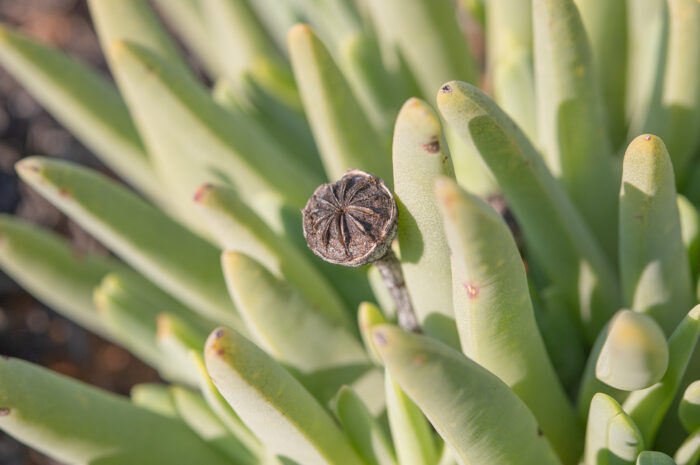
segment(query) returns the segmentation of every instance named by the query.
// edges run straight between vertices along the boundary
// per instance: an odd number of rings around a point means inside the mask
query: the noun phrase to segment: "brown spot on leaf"
[[[543,431],[538,427],[537,430],[537,436],[539,437],[543,437],[544,435]]]
[[[450,93],[452,92],[452,88],[449,84],[445,84],[440,90],[440,92],[444,94],[446,93]]]
[[[385,346],[388,342],[384,334],[378,331],[373,334],[374,342],[381,346]]]
[[[69,189],[65,188],[61,188],[60,190],[59,188],[59,195],[62,197],[70,197],[71,193]]]
[[[479,293],[479,289],[477,286],[472,283],[464,283],[464,287],[466,291],[467,296],[471,299],[474,299],[478,297]]]
[[[4,416],[8,416],[11,412],[11,409],[7,407],[0,407],[0,417]]]
[[[222,356],[225,354],[225,350],[222,348],[220,348],[216,351],[217,355]]]
[[[424,364],[427,360],[427,357],[424,355],[420,355],[413,358],[412,363],[416,365],[420,365]]]
[[[215,334],[215,338],[220,338],[224,336],[224,329],[222,328],[220,328],[216,330]]]
[[[651,138],[650,134],[649,136],[648,134],[646,137],[645,135],[645,140],[649,141]]]
[[[447,155],[443,155],[442,160],[441,159],[442,164],[446,164],[448,162],[448,158]]]
[[[434,153],[432,154],[439,152],[440,148],[440,144],[439,140],[436,139],[428,143],[423,144],[422,147],[425,151],[429,153]]]
[[[193,198],[196,203],[200,202],[207,191],[211,190],[214,187],[210,184],[204,184],[199,187],[195,192]]]

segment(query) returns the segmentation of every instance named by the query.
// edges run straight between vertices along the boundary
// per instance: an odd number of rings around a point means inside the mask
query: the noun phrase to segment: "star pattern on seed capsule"
[[[370,208],[361,204],[366,197],[363,193],[371,184],[371,179],[363,179],[348,187],[349,182],[340,182],[331,185],[317,196],[317,214],[315,218],[323,245],[327,248],[329,245],[333,228],[346,256],[350,256],[349,246],[351,239],[351,228],[360,234],[374,240],[368,217],[380,218],[379,214]]]

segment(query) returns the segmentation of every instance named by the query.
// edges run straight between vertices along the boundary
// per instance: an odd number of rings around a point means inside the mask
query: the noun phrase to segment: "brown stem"
[[[420,330],[405,283],[400,263],[391,249],[381,258],[372,263],[377,266],[388,289],[396,305],[398,323],[400,327],[407,331],[416,332],[420,332]]]

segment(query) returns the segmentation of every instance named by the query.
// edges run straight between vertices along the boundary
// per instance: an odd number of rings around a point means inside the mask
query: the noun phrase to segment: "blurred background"
[[[38,302],[0,271],[0,354],[17,357],[45,366],[50,369],[118,393],[127,394],[133,384],[159,380],[157,373],[121,348],[85,331]],[[36,103],[5,71],[0,68],[0,213],[12,213],[30,221],[55,230],[71,240],[77,252],[106,250],[47,202],[18,181],[12,165],[23,157],[38,154],[54,156],[79,162],[109,174],[108,170]],[[82,0],[0,0],[0,22],[11,25],[47,44],[61,48],[107,74],[107,69],[91,24],[86,3]],[[45,465],[57,463],[18,443],[0,431],[0,465]]]

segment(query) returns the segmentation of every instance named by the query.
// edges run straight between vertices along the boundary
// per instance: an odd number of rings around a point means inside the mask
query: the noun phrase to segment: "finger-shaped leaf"
[[[607,332],[607,336],[599,354],[596,366],[596,377],[614,388],[629,391],[644,389],[659,381],[663,376],[668,366],[669,355],[664,333],[657,323],[647,315],[629,310],[620,310],[611,321]]]
[[[396,465],[396,458],[393,447],[382,426],[372,416],[360,397],[349,387],[345,386],[340,390],[336,400],[335,411],[342,427],[349,439],[364,461],[369,465]]]
[[[228,296],[219,265],[219,252],[214,246],[185,229],[158,210],[116,183],[92,171],[66,162],[31,156],[16,165],[20,177],[72,218],[119,256],[140,271],[151,280],[194,309],[214,320],[240,327],[241,323]]]
[[[700,213],[692,203],[684,196],[678,195],[677,200],[680,222],[682,240],[686,250],[688,257],[693,279],[695,281],[700,271]]]
[[[700,431],[697,431],[688,437],[678,449],[674,455],[674,460],[677,465],[697,465],[700,460]]]
[[[472,82],[476,81],[477,66],[458,25],[454,2],[447,0],[436,0],[425,2],[406,2],[399,0],[370,0],[368,4],[372,17],[381,33],[399,50],[414,74],[425,97],[432,97],[437,89],[448,79],[456,79]]]
[[[493,90],[494,100],[504,109],[533,141],[537,138],[535,110],[535,91],[532,46],[532,0],[489,0],[488,6],[486,34],[487,46],[486,44],[487,65],[493,81]]]
[[[309,302],[290,285],[276,278],[259,263],[245,255],[235,252],[223,252],[222,265],[231,296],[238,307],[249,331],[258,345],[282,364],[290,368],[310,392],[325,404],[330,401],[342,385],[353,384],[374,413],[382,407],[374,399],[381,390],[381,379],[370,362],[360,342],[341,321]]]
[[[605,323],[618,307],[617,285],[614,272],[579,214],[560,185],[556,182],[533,146],[502,110],[480,90],[468,84],[454,81],[444,85],[438,96],[438,107],[447,121],[464,140],[473,142],[496,178],[519,224],[528,240],[529,248],[550,279],[566,296],[573,308],[581,307],[577,318],[582,320],[588,338],[591,342]]]
[[[523,262],[509,228],[500,216],[487,204],[475,196],[465,192],[447,178],[437,180],[435,189],[444,220],[446,233],[452,256],[454,309],[463,352],[470,358],[493,373],[510,386],[536,417],[540,428],[565,463],[573,463],[580,455],[583,445],[579,420],[558,379],[547,354],[536,324]]]
[[[227,402],[225,398],[221,395],[212,381],[207,371],[201,351],[192,351],[190,354],[193,365],[196,366],[200,390],[209,407],[233,435],[250,451],[263,461],[263,457],[271,455],[265,449],[259,440],[242,421]]]
[[[148,463],[154,465],[169,465],[201,463],[224,465],[229,462],[211,448],[193,433],[180,421],[134,405],[126,399],[98,389],[19,360],[0,358],[0,419],[0,429],[21,441],[59,461],[67,463],[98,464]]]
[[[293,95],[287,87],[285,76],[281,76],[276,67],[266,60],[258,63],[254,69],[247,72],[242,76],[240,90],[229,80],[221,80],[216,83],[212,97],[220,104],[237,112],[243,111],[250,118],[266,129],[268,135],[272,137],[292,155],[298,163],[302,164],[321,180],[325,177],[319,154],[308,122],[305,117],[295,85],[292,89]],[[294,85],[293,78],[289,70],[290,83]]]
[[[169,388],[167,385],[159,383],[142,383],[133,386],[130,391],[130,395],[131,401],[134,405],[151,410],[157,413],[177,419],[177,411]]]
[[[553,175],[560,181],[605,251],[611,256],[615,254],[617,240],[615,228],[616,213],[615,196],[617,184],[610,162],[612,151],[596,82],[596,77],[590,47],[581,18],[573,0],[533,0],[533,21],[535,56],[535,72],[539,139],[538,144]]]
[[[163,199],[159,184],[153,180],[153,170],[142,143],[130,117],[126,106],[114,87],[102,77],[88,67],[56,50],[48,48],[4,27],[0,27],[0,63],[9,72],[50,112],[105,163],[145,194],[154,199]]]
[[[243,72],[253,66],[256,61],[264,59],[281,59],[279,53],[254,13],[247,0],[206,0],[201,2],[201,8],[207,24],[211,29],[211,36],[217,45],[214,47],[219,54],[219,62],[223,66],[227,77],[239,83]]]
[[[624,140],[626,136],[625,105],[625,73],[620,71],[625,68],[627,57],[627,9],[625,0],[575,0],[590,43],[596,78],[596,85],[599,89],[606,111],[606,121],[609,128],[610,136],[614,147],[619,146]]]
[[[377,325],[387,323],[386,319],[379,307],[372,303],[368,302],[363,302],[358,309],[358,324],[363,342],[365,347],[375,364],[381,365],[381,359],[377,350],[375,347],[371,336],[372,328]]]
[[[407,94],[407,90],[400,75],[391,71],[385,66],[377,38],[365,32],[361,32],[345,37],[340,45],[338,61],[340,67],[348,82],[373,125],[381,134],[386,135],[391,133],[396,115]]]
[[[511,463],[540,465],[560,463],[554,451],[540,430],[533,415],[521,400],[497,377],[462,354],[428,337],[407,333],[391,326],[383,325],[374,329],[373,336],[388,371],[395,381],[426,415],[441,436],[453,447],[460,462],[485,465]]]
[[[213,332],[207,343],[205,355],[207,369],[214,383],[224,397],[250,429],[273,452],[305,465],[359,465],[363,463],[334,421],[319,403],[286,371],[263,351],[235,331],[221,328]]]
[[[156,343],[156,310],[134,298],[124,286],[118,275],[108,274],[94,292],[94,304],[103,324],[111,334],[112,338],[143,361],[162,371],[164,377],[178,379],[177,372],[168,372],[166,367],[167,362]],[[179,380],[184,380],[180,376]]]
[[[0,215],[0,267],[19,284],[44,303],[92,332],[108,337],[109,332],[105,329],[94,309],[92,297],[93,288],[98,285],[104,276],[110,272],[122,268],[121,264],[104,256],[94,254],[78,255],[68,242],[54,233],[26,223],[12,216]]]
[[[391,433],[396,450],[398,461],[401,465],[426,465],[435,463],[438,456],[437,449],[430,426],[422,411],[406,394],[387,371],[385,377],[387,412]]]
[[[199,436],[214,449],[218,451],[235,463],[242,465],[254,465],[258,463],[256,457],[234,436],[228,430],[225,426],[210,409],[206,402],[201,396],[190,390],[181,386],[173,385],[170,389],[177,413],[182,420]]]
[[[661,326],[667,335],[671,333],[694,302],[694,298],[688,259],[682,240],[673,171],[668,153],[660,138],[650,135],[641,135],[631,142],[624,156],[619,210],[620,214],[620,262],[622,286],[626,304],[636,311],[651,315]]]
[[[442,175],[453,175],[452,164],[447,152],[443,147],[442,131],[438,117],[426,103],[416,99],[410,99],[403,106],[396,121],[393,144],[394,185],[399,213],[398,239],[404,276],[421,329],[427,334],[455,347],[459,346],[454,320],[452,301],[452,275],[450,267],[450,253],[434,191],[435,178]]]
[[[227,250],[242,252],[250,256],[259,262],[278,277],[282,277],[304,294],[307,299],[317,304],[321,312],[325,313],[335,321],[344,323],[348,328],[354,328],[349,311],[326,275],[319,271],[287,238],[276,233],[247,205],[240,198],[233,189],[221,186],[206,185],[199,188],[195,196],[195,201],[201,210],[219,244]]]
[[[659,135],[667,142],[675,173],[679,181],[682,186],[687,178],[687,168],[700,145],[700,136],[696,130],[700,123],[700,83],[697,76],[700,69],[700,3],[692,0],[668,0],[668,41],[662,95],[662,111],[649,115],[651,120],[645,130]]]
[[[648,118],[658,115],[661,110],[661,99],[665,69],[668,39],[668,0],[637,0],[630,2],[626,2],[628,39],[627,37],[628,53],[626,95],[626,114],[629,122],[628,139],[647,131],[644,129],[648,124]]]
[[[548,354],[556,373],[567,393],[575,393],[586,364],[586,350],[575,321],[568,310],[565,296],[555,287],[544,288],[540,293],[536,293],[531,283],[530,292],[535,313],[535,318]]]
[[[656,433],[678,389],[691,356],[695,348],[700,332],[700,306],[696,306],[687,315],[668,340],[669,354],[669,364],[665,374],[659,382],[646,389],[632,392],[622,405],[639,427],[642,433],[646,444],[653,444]]]
[[[188,48],[194,53],[204,66],[208,74],[213,77],[220,77],[225,75],[225,64],[221,63],[217,47],[212,46],[212,33],[199,0],[181,0],[174,2],[170,0],[155,0],[158,9],[182,38]]]
[[[609,323],[601,330],[592,347],[587,359],[583,374],[580,381],[577,396],[577,409],[581,418],[586,420],[589,413],[589,408],[593,398],[596,393],[602,393],[620,402],[626,397],[627,393],[609,386],[598,379],[596,375],[596,368],[599,356],[603,346],[607,338]]]
[[[251,205],[266,213],[270,221],[276,220],[278,229],[282,221],[280,210],[285,203],[301,208],[320,181],[302,168],[252,120],[217,105],[208,92],[195,78],[148,49],[130,42],[115,41],[108,50],[117,74],[122,76],[121,88],[152,156],[156,167],[167,179],[173,191],[183,196],[182,202],[191,205],[190,196],[200,184],[216,180],[232,183]],[[173,127],[188,127],[189,131],[172,131]]]
[[[592,400],[589,413],[586,434],[584,465],[621,465],[625,464],[634,465],[638,455],[644,448],[644,443],[640,432],[632,420],[624,411],[617,401],[603,393],[597,393]]]
[[[340,321],[337,315],[332,315],[310,303],[291,286],[275,277],[257,261],[241,253],[228,251],[222,254],[222,266],[230,294],[239,307],[241,314],[256,342],[278,360],[304,372],[308,372],[340,365],[362,363],[369,361],[360,343],[344,326],[344,321]]]
[[[310,25],[316,30],[323,41],[334,54],[338,49],[344,39],[353,35],[360,31],[362,27],[361,19],[353,3],[345,0],[287,0],[294,4],[302,18],[309,21]]]
[[[192,350],[200,354],[203,349],[207,334],[189,324],[184,320],[174,315],[167,313],[158,313],[156,320],[156,345],[170,365],[177,367],[179,371],[185,373],[189,385],[196,385],[200,382],[197,373],[197,368],[191,356]]]
[[[661,452],[651,451],[644,451],[639,454],[635,465],[676,465],[673,459],[667,455]]]
[[[682,423],[688,432],[693,432],[700,429],[700,381],[695,381],[688,386],[685,391],[679,409],[679,416]]]
[[[314,136],[319,148],[328,179],[338,179],[349,169],[361,169],[376,175],[387,182],[391,181],[391,161],[386,149],[386,144],[370,124],[347,82],[324,45],[315,35],[309,26],[301,24],[292,28],[288,36],[288,44],[295,77]]]

